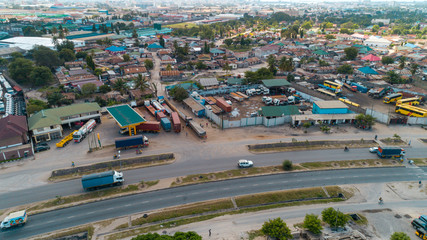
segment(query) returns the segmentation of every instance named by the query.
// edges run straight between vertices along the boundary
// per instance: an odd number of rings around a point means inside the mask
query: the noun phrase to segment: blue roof
[[[216,48],[212,48],[211,50],[210,48],[210,53],[215,54],[224,54],[225,52],[221,50]]]
[[[358,70],[361,72],[365,74],[369,74],[378,75],[378,72],[377,72],[371,68],[366,66],[366,67],[359,68]]]
[[[159,48],[163,48],[160,44],[156,43],[151,43],[153,44],[148,45],[148,48],[155,48],[153,49]]]
[[[193,83],[180,83],[182,84],[171,85],[164,87],[168,90],[170,90],[178,86],[179,86],[185,89],[185,90],[194,89],[192,90],[197,90],[199,89],[197,85]]]
[[[106,50],[113,52],[118,52],[125,51],[125,47],[124,47],[111,46],[107,48],[104,50]]]
[[[417,45],[409,43],[407,43],[406,42],[405,47],[415,48],[419,47]]]

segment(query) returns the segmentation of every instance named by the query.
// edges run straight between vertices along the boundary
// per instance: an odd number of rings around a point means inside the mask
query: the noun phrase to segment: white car
[[[253,166],[253,162],[249,160],[247,160],[241,159],[243,160],[239,160],[238,163],[238,167],[241,168],[248,168]]]
[[[378,151],[378,147],[371,147],[370,149],[369,147],[369,152],[374,153],[376,153]]]

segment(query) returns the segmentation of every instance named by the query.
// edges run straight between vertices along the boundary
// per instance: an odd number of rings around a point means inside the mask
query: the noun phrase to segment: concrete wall
[[[264,144],[248,145],[249,150],[255,149],[274,148],[290,147],[303,146],[309,146],[336,145],[340,145],[344,144],[347,145],[364,143],[365,144],[371,144],[369,143],[375,144],[374,140],[344,140],[340,141],[306,141],[290,142],[274,143]]]
[[[119,170],[120,166],[124,167],[137,163],[144,163],[154,161],[173,159],[175,155],[172,153],[165,153],[165,154],[145,156],[128,159],[120,159],[112,161],[98,163],[90,165],[75,167],[74,168],[62,169],[52,171],[51,177],[54,177],[79,173],[91,172],[98,169],[115,169]]]

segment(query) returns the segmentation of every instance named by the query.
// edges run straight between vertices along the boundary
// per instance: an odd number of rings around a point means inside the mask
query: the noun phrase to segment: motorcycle
[[[344,150],[344,151],[348,152],[346,151],[349,151],[349,148],[347,147],[345,147]]]

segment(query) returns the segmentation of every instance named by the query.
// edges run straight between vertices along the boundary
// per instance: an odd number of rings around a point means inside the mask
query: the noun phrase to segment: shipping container
[[[115,147],[118,149],[125,149],[139,147],[143,147],[144,143],[144,140],[142,135],[137,135],[133,136],[117,138],[115,140]]]
[[[226,104],[225,100],[221,99],[218,98],[216,102],[217,107],[218,106],[226,112],[230,112],[232,111],[232,107],[227,103]]]
[[[138,131],[145,132],[160,132],[160,122],[154,121],[146,121],[141,124],[136,126],[136,130]]]
[[[163,112],[159,111],[157,111],[156,114],[156,119],[159,120],[166,117],[166,116]]]
[[[173,122],[173,127],[175,132],[180,132],[181,130],[181,122],[179,116],[177,112],[172,112],[171,114],[172,124]]]
[[[166,118],[162,118],[160,121],[161,124],[163,129],[168,132],[169,131],[171,131],[171,123],[169,119],[165,117]]]

